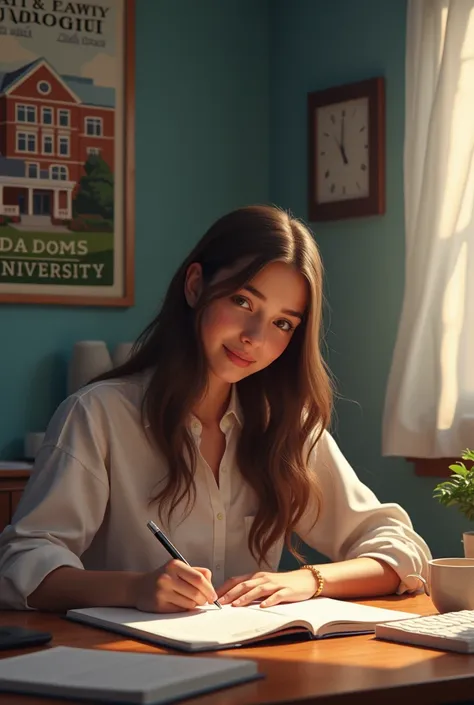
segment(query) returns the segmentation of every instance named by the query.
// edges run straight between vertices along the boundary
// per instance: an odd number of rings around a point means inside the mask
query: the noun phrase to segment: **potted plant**
[[[433,495],[439,502],[445,506],[456,506],[461,513],[470,521],[474,521],[474,464],[468,469],[463,461],[458,461],[454,464],[449,466],[452,474],[449,480],[438,484],[434,490]],[[463,540],[465,557],[474,558],[474,531],[468,531],[463,533]],[[467,449],[460,455],[463,460],[474,462],[474,451]]]

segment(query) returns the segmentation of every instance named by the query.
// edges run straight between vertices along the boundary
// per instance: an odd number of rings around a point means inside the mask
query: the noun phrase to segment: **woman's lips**
[[[241,367],[248,367],[256,361],[245,359],[229,349],[224,345],[224,350],[227,356],[236,366]]]

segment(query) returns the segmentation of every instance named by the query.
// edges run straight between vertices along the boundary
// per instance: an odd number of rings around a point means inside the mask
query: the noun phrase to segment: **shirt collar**
[[[225,431],[230,420],[232,424],[232,417],[235,419],[242,429],[243,423],[243,411],[239,399],[236,384],[232,384],[229,404],[221,420],[220,424],[223,431]],[[197,417],[191,414],[189,426],[197,435],[201,436],[202,427]],[[141,382],[145,391],[150,381],[151,372],[147,371],[142,376]],[[149,422],[145,422],[145,429],[150,426]]]
[[[242,428],[243,424],[243,415],[242,410],[238,396],[236,385],[233,383],[231,390],[231,394],[228,407],[224,413],[219,425],[221,429],[224,433],[229,430],[230,426],[236,421]],[[189,426],[194,436],[200,437],[202,432],[202,425],[198,418],[191,413]]]
[[[233,415],[241,427],[243,426],[243,414],[241,405],[238,396],[237,388],[236,384],[232,384],[231,395],[228,407],[224,414],[223,419],[229,416],[229,415]]]

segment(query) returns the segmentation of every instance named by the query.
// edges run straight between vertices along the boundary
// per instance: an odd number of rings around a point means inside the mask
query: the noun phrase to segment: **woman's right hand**
[[[139,576],[135,585],[134,596],[134,606],[141,611],[162,613],[179,612],[193,609],[197,606],[215,601],[217,596],[211,583],[211,572],[208,568],[192,567],[181,561],[174,559],[156,570]]]

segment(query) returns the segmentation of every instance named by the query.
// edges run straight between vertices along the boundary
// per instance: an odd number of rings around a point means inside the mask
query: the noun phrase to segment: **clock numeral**
[[[357,110],[356,106],[353,110],[352,115],[352,117],[354,117],[357,111]]]
[[[359,190],[360,190],[360,186],[358,182],[356,180],[356,185]]]
[[[325,132],[322,134],[326,137],[330,137],[329,133]]]
[[[345,196],[346,193],[346,188],[347,187],[343,186],[342,191]]]
[[[362,162],[360,169],[361,167],[361,170],[365,171],[367,168],[367,166],[363,163]]]
[[[364,147],[366,149],[368,149],[368,144],[365,144]]]
[[[363,132],[365,130],[365,126],[362,126],[359,131],[359,132]]]
[[[321,151],[320,154],[320,156],[324,156],[326,153],[325,151]]]
[[[345,117],[346,116],[346,112],[344,108],[342,111],[342,117]]]
[[[333,183],[330,188],[331,193],[334,193],[335,189],[335,184]]]
[[[331,114],[330,118],[333,124],[337,123],[336,122],[336,120],[334,114]]]
[[[330,173],[329,169],[328,171],[327,169],[325,173],[325,178],[327,179],[329,177]]]

